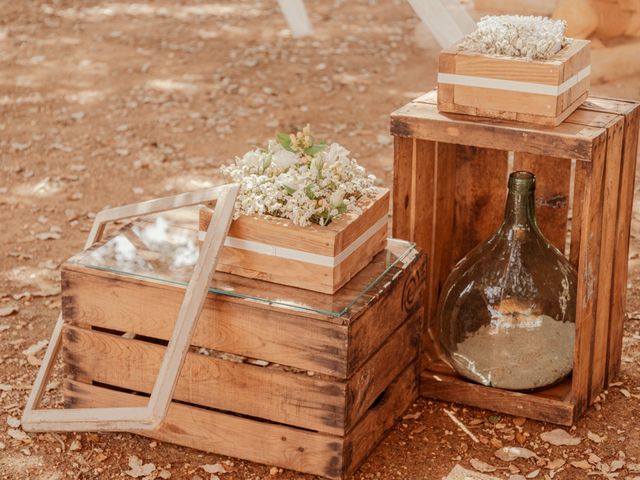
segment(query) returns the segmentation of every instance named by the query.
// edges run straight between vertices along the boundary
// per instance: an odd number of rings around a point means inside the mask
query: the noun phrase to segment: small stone
[[[31,438],[23,431],[12,428],[7,429],[7,434],[12,438],[16,440],[23,441],[27,441]]]
[[[21,423],[20,419],[17,418],[10,415],[7,418],[7,425],[12,428],[16,429],[20,427]]]
[[[225,473],[227,472],[225,468],[219,463],[214,463],[216,464],[206,464],[201,466],[202,469],[207,473],[212,474]]]
[[[497,468],[493,466],[478,459],[473,458],[469,461],[474,469],[480,472],[485,473],[496,472]]]
[[[80,450],[82,446],[81,445],[80,441],[78,439],[74,439],[70,445],[69,447],[69,451],[76,451]]]
[[[588,439],[594,442],[595,443],[601,443],[604,439],[604,437],[602,437],[590,431],[588,431],[587,435]]]
[[[0,317],[4,317],[12,315],[19,312],[19,306],[15,304],[11,304],[3,307],[0,307]]]
[[[278,468],[276,467],[271,467],[269,473],[269,474],[273,476],[278,474]]]
[[[620,391],[621,394],[627,398],[631,398],[631,394],[627,389],[621,388]]]
[[[570,465],[576,468],[582,469],[585,470],[590,470],[591,466],[588,461],[584,460],[579,460],[581,461],[574,461],[570,462]]]
[[[563,466],[567,462],[563,459],[557,459],[547,463],[546,468],[550,470],[556,470]]]
[[[540,469],[535,469],[526,475],[527,480],[528,479],[532,479],[535,478],[539,475],[540,471]]]

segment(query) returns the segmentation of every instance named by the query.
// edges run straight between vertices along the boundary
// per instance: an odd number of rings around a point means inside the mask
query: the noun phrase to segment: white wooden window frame
[[[22,418],[23,430],[31,432],[64,431],[145,431],[157,429],[166,416],[196,325],[204,304],[211,278],[215,270],[220,251],[231,223],[236,196],[239,188],[238,184],[229,184],[219,187],[209,188],[187,193],[104,210],[97,215],[85,246],[86,250],[100,239],[108,222],[190,206],[216,200],[216,206],[197,261],[177,316],[176,322],[148,403],[145,407],[119,407],[64,409],[39,409],[45,386],[60,348],[64,319],[60,314],[28,400]]]

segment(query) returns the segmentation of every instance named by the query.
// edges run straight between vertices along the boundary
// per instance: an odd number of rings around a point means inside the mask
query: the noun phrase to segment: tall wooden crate
[[[637,102],[592,97],[556,128],[438,113],[436,95],[433,90],[391,114],[391,132],[395,138],[393,212],[393,237],[414,240],[427,254],[430,266],[425,295],[425,327],[423,339],[423,372],[421,378],[421,394],[430,397],[570,426],[619,371],[625,309],[630,227],[638,137],[639,111]],[[561,384],[535,393],[518,393],[479,385],[460,378],[444,360],[439,346],[435,313],[442,286],[453,266],[476,245],[490,236],[499,226],[503,217],[508,173],[514,170],[530,170],[537,176],[536,205],[539,224],[546,237],[569,257],[578,270],[578,279],[574,368],[572,376]]]

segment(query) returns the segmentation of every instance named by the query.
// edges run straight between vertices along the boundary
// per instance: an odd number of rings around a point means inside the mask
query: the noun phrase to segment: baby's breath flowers
[[[375,176],[366,174],[364,168],[348,156],[350,152],[337,143],[328,144],[314,140],[309,124],[296,134],[279,133],[276,140],[270,140],[265,148],[252,150],[235,159],[233,164],[221,167],[222,173],[241,186],[236,202],[235,219],[242,215],[264,215],[290,219],[296,225],[304,226],[314,223],[326,225],[346,212],[361,213],[356,201],[362,196],[371,195],[374,191]]]
[[[534,59],[548,59],[560,50],[565,41],[566,22],[562,20],[555,20],[544,17],[512,15],[505,15],[501,16],[485,16],[477,23],[477,30],[466,36],[460,44],[458,49],[470,52],[501,55]]]

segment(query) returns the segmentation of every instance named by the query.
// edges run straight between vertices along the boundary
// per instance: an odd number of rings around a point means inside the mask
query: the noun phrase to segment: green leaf
[[[306,155],[313,156],[325,149],[327,146],[327,144],[323,142],[312,146],[305,149],[304,152]]]
[[[278,143],[284,148],[289,151],[293,152],[293,150],[291,146],[291,140],[290,136],[286,133],[281,132],[277,134],[276,138]]]
[[[292,195],[296,190],[292,188],[287,186],[288,185],[283,185],[284,189],[286,190],[289,195]]]
[[[313,193],[312,186],[311,184],[310,184],[306,186],[304,190],[308,198],[312,200],[315,200],[316,198],[315,194]]]

